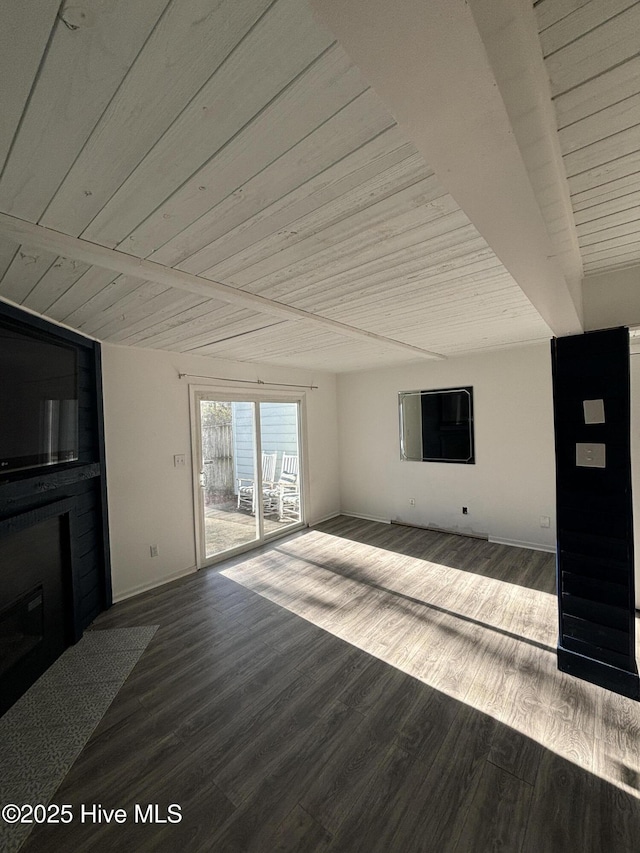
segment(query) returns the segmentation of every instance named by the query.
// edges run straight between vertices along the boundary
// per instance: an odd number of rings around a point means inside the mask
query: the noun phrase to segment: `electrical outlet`
[[[178,454],[174,456],[174,467],[185,467],[186,461],[185,454]]]
[[[462,508],[462,514],[467,515],[468,513],[468,507],[464,506]]]
[[[546,516],[540,516],[540,527],[543,528],[550,528],[550,517]]]
[[[416,503],[415,499],[411,498],[409,501],[409,505],[413,507],[415,507]]]
[[[151,545],[150,546],[150,555],[152,558],[158,556],[158,546],[154,544],[153,544]]]

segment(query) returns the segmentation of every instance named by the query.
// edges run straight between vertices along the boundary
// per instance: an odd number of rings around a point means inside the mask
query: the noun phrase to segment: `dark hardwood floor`
[[[126,809],[130,817],[124,825],[83,823],[35,828],[24,851],[259,851],[426,853],[502,851],[536,853],[626,853],[640,847],[640,705],[556,671],[556,617],[553,556],[456,536],[341,517],[256,552],[118,604],[96,621],[94,628],[159,624],[158,632],[57,793],[57,803],[92,804]],[[134,804],[181,805],[183,820],[177,824],[134,823]]]

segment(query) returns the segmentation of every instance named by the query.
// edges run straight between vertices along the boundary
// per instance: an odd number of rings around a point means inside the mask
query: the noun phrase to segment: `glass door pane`
[[[221,553],[252,543],[260,538],[260,514],[257,510],[259,490],[256,474],[255,404],[251,402],[232,402],[200,399],[199,404],[202,463],[200,477],[202,532],[205,559],[210,559]]]
[[[279,532],[284,528],[298,524],[303,520],[301,494],[299,432],[299,402],[260,402],[260,441],[263,457],[267,454],[275,454],[275,467],[273,482],[264,482],[264,532],[266,536]]]

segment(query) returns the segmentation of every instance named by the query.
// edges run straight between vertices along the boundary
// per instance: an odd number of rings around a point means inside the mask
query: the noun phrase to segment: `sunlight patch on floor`
[[[556,664],[557,604],[555,595],[451,566],[393,552],[393,560],[386,549],[314,531],[274,547],[269,553],[247,560],[222,572],[225,576],[390,665],[457,700],[462,701],[588,771],[640,798],[640,761],[636,745],[640,729],[640,704],[559,672]]]

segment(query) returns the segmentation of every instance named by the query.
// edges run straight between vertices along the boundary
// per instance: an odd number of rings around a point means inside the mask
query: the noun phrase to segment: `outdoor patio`
[[[205,510],[205,531],[206,551],[207,557],[248,543],[256,537],[256,517],[246,512],[238,511],[236,501],[226,503],[208,506]],[[275,517],[265,517],[264,522],[265,535],[283,529],[295,522],[288,520],[280,521]]]

